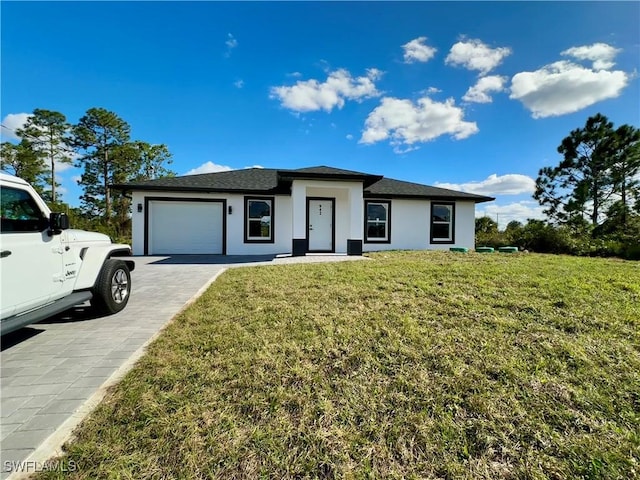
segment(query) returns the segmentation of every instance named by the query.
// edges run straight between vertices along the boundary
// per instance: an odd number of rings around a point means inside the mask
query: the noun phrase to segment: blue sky
[[[112,110],[131,125],[132,138],[167,145],[173,156],[172,168],[180,174],[255,166],[285,168],[326,165],[495,196],[496,202],[478,205],[477,214],[499,215],[500,223],[540,216],[540,209],[530,197],[539,168],[559,162],[556,147],[571,130],[583,126],[588,117],[600,111],[616,124],[640,125],[640,3],[554,2],[353,2],[66,2],[1,2],[1,111],[3,140],[16,141],[11,132],[36,108],[58,110],[73,124],[92,106]],[[81,170],[70,168],[59,173],[66,201],[77,206],[80,189],[74,182]]]

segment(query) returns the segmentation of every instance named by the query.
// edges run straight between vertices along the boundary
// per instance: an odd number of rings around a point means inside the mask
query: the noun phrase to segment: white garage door
[[[149,240],[148,250],[150,255],[166,254],[223,254],[223,204],[218,202],[169,201],[149,201],[149,224],[148,228]]]

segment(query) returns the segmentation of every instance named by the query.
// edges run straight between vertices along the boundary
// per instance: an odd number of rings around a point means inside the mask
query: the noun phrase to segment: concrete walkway
[[[144,352],[144,348],[168,321],[203,292],[226,268],[276,264],[355,260],[364,258],[333,255],[297,257],[243,257],[189,255],[166,257],[135,257],[136,268],[132,274],[132,293],[128,306],[118,314],[100,318],[93,317],[88,308],[78,308],[2,337],[0,396],[0,431],[2,470],[0,478],[20,478],[46,467],[45,462],[53,455],[60,453],[62,444],[79,423],[102,399],[108,387],[118,382]]]

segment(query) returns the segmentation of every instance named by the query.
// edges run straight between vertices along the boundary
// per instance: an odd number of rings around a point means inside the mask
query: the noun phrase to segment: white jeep
[[[70,229],[67,215],[63,213],[51,213],[46,204],[26,181],[0,171],[0,213],[1,217],[0,240],[0,334],[4,335],[21,327],[41,320],[88,301],[100,314],[109,314],[121,311],[128,304],[131,288],[131,272],[136,264],[129,258],[131,250],[129,245],[112,243],[108,236],[98,233]]]

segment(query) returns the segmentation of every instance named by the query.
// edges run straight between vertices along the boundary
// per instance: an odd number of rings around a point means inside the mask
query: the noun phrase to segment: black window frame
[[[364,243],[371,244],[391,244],[391,200],[386,200],[366,199],[364,206]],[[386,239],[375,237],[370,239],[368,235],[368,206],[371,204],[382,204],[386,205],[387,210],[386,229]]]
[[[456,210],[456,203],[454,202],[439,201],[433,202],[430,203],[430,216],[429,220],[430,230],[430,244],[455,244],[455,232]],[[440,225],[445,224],[444,222],[436,223],[434,221],[434,208],[437,206],[446,206],[451,207],[451,217],[449,222],[450,234],[450,239],[442,239],[434,238],[434,223]]]
[[[245,196],[244,200],[244,243],[275,243],[275,238],[274,230],[275,222],[275,197],[249,196]],[[250,210],[249,205],[251,201],[266,202],[270,202],[270,236],[258,238],[249,236],[249,214]]]

